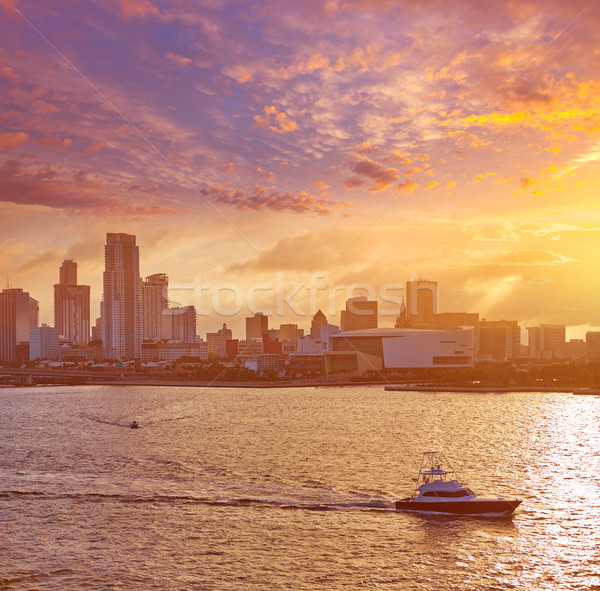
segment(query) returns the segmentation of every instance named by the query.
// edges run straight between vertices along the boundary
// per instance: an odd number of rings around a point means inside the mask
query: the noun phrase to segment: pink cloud
[[[56,209],[64,209],[82,214],[99,215],[131,215],[136,216],[159,215],[174,215],[182,211],[162,205],[155,205],[145,198],[140,202],[133,202],[118,195],[117,190],[88,177],[86,171],[78,171],[69,178],[48,167],[44,167],[35,171],[25,170],[17,160],[9,160],[0,167],[0,202],[13,203],[17,205],[39,205]]]
[[[334,209],[352,207],[352,203],[344,203],[324,197],[319,197],[303,192],[297,195],[287,192],[281,193],[256,184],[251,190],[230,190],[220,186],[215,186],[200,190],[200,193],[212,203],[217,203],[244,210],[257,210],[270,209],[276,211],[291,211],[295,213],[316,213],[322,215],[331,214]]]
[[[0,0],[0,7],[1,7],[8,11],[13,11],[17,9],[17,0]]]
[[[364,160],[355,164],[352,168],[353,171],[358,174],[369,178],[375,181],[375,183],[370,189],[371,192],[378,192],[390,188],[399,177],[399,171],[393,168],[387,168],[376,162],[369,160]]]
[[[92,144],[88,147],[85,150],[86,153],[91,154],[95,153],[102,149],[102,148],[107,147],[105,143],[99,140],[94,140]]]

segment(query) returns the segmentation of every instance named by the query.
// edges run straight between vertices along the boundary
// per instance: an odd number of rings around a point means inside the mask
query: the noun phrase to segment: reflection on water
[[[600,545],[600,398],[538,393],[488,394],[386,392],[379,388],[281,389],[269,390],[89,387],[81,388],[14,388],[0,390],[0,551],[3,557],[0,589],[308,589],[585,589],[600,588],[597,564]],[[513,518],[481,518],[394,512],[394,499],[411,493],[423,450],[442,450],[466,484],[482,495],[516,496],[525,500]],[[135,419],[143,429],[127,428]]]

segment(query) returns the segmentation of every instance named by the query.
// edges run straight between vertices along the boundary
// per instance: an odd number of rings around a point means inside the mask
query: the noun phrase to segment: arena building
[[[391,328],[369,329],[338,333],[330,337],[329,348],[324,354],[327,375],[342,374],[363,375],[370,371],[377,372],[393,369],[473,367],[474,361],[474,328],[470,326],[462,326],[451,330],[432,330],[401,328]]]

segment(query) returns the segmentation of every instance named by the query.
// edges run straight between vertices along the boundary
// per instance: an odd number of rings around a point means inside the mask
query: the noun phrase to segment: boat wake
[[[86,493],[57,493],[34,491],[9,490],[0,492],[0,499],[30,498],[43,501],[70,500],[77,503],[154,504],[162,503],[169,504],[191,505],[195,504],[226,507],[240,507],[273,508],[297,510],[324,511],[351,511],[355,510],[370,511],[394,511],[393,501],[376,498],[367,500],[353,499],[342,499],[335,501],[330,499],[316,500],[293,498],[262,498],[258,496],[207,496],[188,494],[154,494],[150,495],[90,492]]]

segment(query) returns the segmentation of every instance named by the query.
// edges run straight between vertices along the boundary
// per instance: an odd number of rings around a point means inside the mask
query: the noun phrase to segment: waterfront
[[[246,389],[90,386],[0,389],[0,546],[4,562],[0,568],[0,589],[330,589],[600,589],[600,572],[596,565],[600,551],[600,397],[555,393],[521,393],[394,392],[375,387]],[[394,499],[409,493],[423,450],[442,449],[466,483],[477,492],[523,498],[523,504],[512,519],[469,518],[403,514],[392,511]],[[126,428],[133,419],[142,423],[142,430]]]

